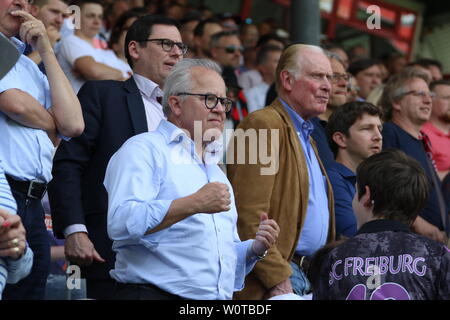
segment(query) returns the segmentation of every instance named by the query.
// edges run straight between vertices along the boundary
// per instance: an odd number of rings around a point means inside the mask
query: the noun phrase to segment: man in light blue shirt
[[[33,253],[31,249],[27,247],[25,235],[25,230],[21,221],[20,217],[16,215],[17,207],[16,203],[13,197],[8,183],[5,178],[1,160],[0,161],[0,241],[2,245],[0,260],[0,300],[6,283],[16,283],[30,273],[33,261]]]
[[[34,62],[22,55],[16,64],[0,82],[0,131],[2,135],[0,142],[0,157],[3,162],[5,174],[17,203],[18,211],[29,237],[28,241],[35,254],[34,267],[30,275],[15,286],[6,286],[4,293],[4,299],[43,299],[44,291],[50,260],[50,248],[45,226],[43,210],[40,201],[45,191],[46,185],[51,179],[51,166],[54,147],[59,142],[58,133],[69,138],[81,134],[84,128],[80,104],[67,79],[58,64],[43,24],[28,13],[29,5],[27,1],[0,0],[0,32],[14,42],[22,54],[26,45],[13,37],[20,34],[21,39],[34,47],[41,57],[47,72],[47,77],[42,74]]]
[[[231,185],[217,164],[222,155],[219,142],[225,118],[225,112],[230,110],[232,103],[226,96],[226,87],[220,75],[220,66],[209,60],[186,59],[177,64],[166,80],[163,104],[168,121],[162,120],[156,131],[135,136],[128,140],[110,160],[106,172],[104,184],[108,193],[108,233],[113,242],[116,258],[115,268],[110,273],[117,282],[116,299],[231,299],[234,292],[243,288],[246,275],[277,239],[279,230],[277,223],[262,213],[256,239],[241,242],[236,231],[237,214]]]

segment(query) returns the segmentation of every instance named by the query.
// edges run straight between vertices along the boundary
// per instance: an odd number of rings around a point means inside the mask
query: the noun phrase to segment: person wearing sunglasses
[[[108,194],[108,211],[107,228],[117,254],[115,267],[111,272],[112,277],[117,281],[113,299],[164,300],[197,299],[206,300],[227,300],[233,298],[233,292],[243,289],[245,276],[275,243],[279,232],[277,223],[262,213],[257,224],[257,230],[247,241],[241,241],[236,230],[237,212],[232,188],[226,176],[217,163],[221,160],[222,143],[218,143],[224,127],[225,114],[231,107],[232,102],[226,97],[226,87],[220,73],[220,67],[214,61],[203,59],[185,59],[177,65],[166,80],[163,104],[167,120],[162,120],[155,131],[132,137],[112,156],[106,171],[104,184]]]
[[[230,68],[234,70],[238,68],[241,62],[242,53],[244,49],[239,38],[238,34],[234,31],[223,31],[213,35],[211,38],[211,53],[212,59],[220,64],[224,68]]]

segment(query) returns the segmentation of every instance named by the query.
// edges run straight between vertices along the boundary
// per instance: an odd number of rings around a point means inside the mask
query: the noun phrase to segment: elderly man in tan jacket
[[[313,129],[311,118],[325,112],[329,97],[331,86],[329,80],[332,73],[330,63],[320,47],[296,44],[289,47],[282,54],[277,69],[276,82],[278,97],[270,106],[252,113],[240,123],[231,141],[227,155],[227,165],[228,177],[233,186],[238,212],[238,231],[241,239],[251,238],[257,230],[261,212],[267,212],[270,218],[276,220],[280,227],[280,233],[277,244],[269,250],[265,259],[257,264],[251,273],[247,276],[244,290],[234,296],[238,299],[267,299],[274,296],[292,293],[303,295],[310,292],[310,286],[306,276],[308,260],[318,249],[335,238],[335,228],[333,194],[326,172],[318,155],[315,143],[310,135]]]

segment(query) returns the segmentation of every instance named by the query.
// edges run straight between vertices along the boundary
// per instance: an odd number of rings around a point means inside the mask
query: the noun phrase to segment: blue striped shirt
[[[7,115],[0,111],[0,130],[2,137],[0,140],[0,157],[3,161],[3,168],[6,173],[21,181],[29,181],[35,179],[45,182],[51,181],[52,156],[53,158],[54,147],[46,132],[43,130],[26,127],[10,119]],[[50,87],[47,79],[32,60],[22,54],[16,64],[0,81],[0,93],[4,92],[11,89],[17,89],[26,92],[38,101],[44,108],[49,109],[52,104],[50,92]],[[11,38],[11,40],[23,54],[25,48],[25,44],[16,38]]]
[[[15,283],[24,277],[28,275],[31,270],[33,259],[33,253],[31,249],[27,247],[25,254],[20,259],[16,260],[0,257],[0,298],[6,283]],[[16,214],[17,210],[17,206],[12,194],[8,183],[5,177],[1,160],[0,161],[0,209],[5,210],[11,214]]]

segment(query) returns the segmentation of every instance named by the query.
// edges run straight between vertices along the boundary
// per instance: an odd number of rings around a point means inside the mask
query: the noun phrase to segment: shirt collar
[[[383,219],[379,219],[381,220],[376,220],[370,221],[366,223],[358,230],[357,235],[364,233],[373,233],[387,231],[398,231],[411,232],[410,228],[406,224],[399,221],[393,220]]]
[[[450,137],[450,133],[448,134],[447,134],[439,129],[429,121],[430,122],[425,123],[422,129],[429,130],[433,132],[435,134],[442,137]],[[422,132],[424,132],[423,130]]]
[[[14,44],[21,54],[23,54],[26,48],[26,44],[17,38],[16,37],[12,37],[8,39]]]
[[[178,144],[180,143],[187,149],[195,149],[194,142],[188,135],[186,131],[178,127],[169,121],[165,120],[161,120],[157,130],[162,134],[165,139],[167,144],[174,143]],[[222,139],[218,139],[207,144],[204,150],[203,159],[205,164],[217,164],[222,159],[223,151],[223,146]]]
[[[332,167],[340,174],[344,177],[347,178],[356,178],[356,174],[350,169],[344,165],[336,161],[333,162],[328,165],[331,167]]]
[[[156,100],[157,97],[161,97],[163,96],[163,92],[160,88],[158,84],[157,84],[151,80],[145,77],[135,73],[133,76],[135,80],[137,86],[141,93],[148,98],[151,98]]]
[[[279,98],[280,101],[290,116],[294,124],[294,125],[298,131],[301,131],[304,136],[309,137],[313,131],[314,130],[314,126],[311,121],[306,121],[286,103],[283,99]]]

